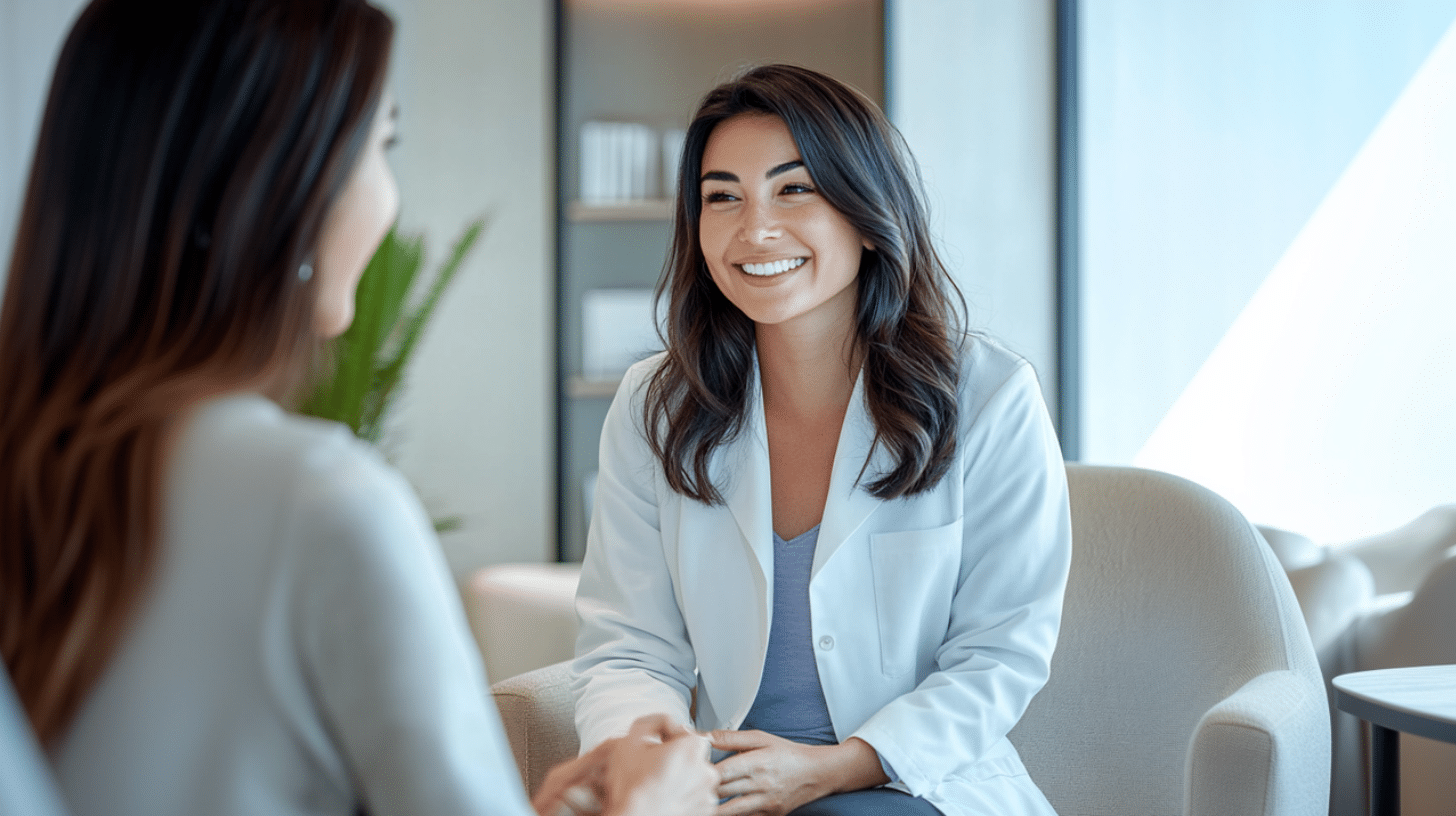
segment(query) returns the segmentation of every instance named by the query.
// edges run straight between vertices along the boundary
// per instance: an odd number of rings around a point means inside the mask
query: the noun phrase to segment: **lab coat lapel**
[[[857,379],[840,433],[833,466],[829,491],[821,521],[811,576],[811,581],[837,550],[883,502],[869,493],[862,485],[888,469],[889,459],[882,446],[875,446],[873,458],[866,462],[875,438],[875,428],[866,406],[864,394],[864,379],[862,371]]]
[[[755,355],[746,424],[731,442],[721,449],[726,478],[715,477],[715,482],[724,492],[725,502],[760,567],[766,585],[771,582],[773,574],[773,545],[771,476],[761,389],[757,361]]]

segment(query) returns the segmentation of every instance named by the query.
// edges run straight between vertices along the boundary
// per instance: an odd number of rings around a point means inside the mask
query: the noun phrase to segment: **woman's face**
[[[856,281],[862,248],[872,248],[855,227],[821,196],[803,164],[795,141],[782,118],[767,114],[741,114],[717,124],[705,146],[699,182],[703,203],[699,227],[700,244],[708,269],[721,292],[758,325],[780,325],[808,322],[831,329],[853,321]]]
[[[325,217],[320,236],[317,258],[314,263],[318,289],[314,317],[314,331],[321,338],[333,338],[343,333],[353,320],[355,289],[367,264],[398,214],[399,200],[397,185],[384,153],[394,138],[396,111],[391,95],[386,92],[379,105],[365,147],[342,192]]]

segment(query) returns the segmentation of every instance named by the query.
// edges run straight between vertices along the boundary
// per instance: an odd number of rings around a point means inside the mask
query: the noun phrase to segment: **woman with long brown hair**
[[[393,24],[364,0],[96,0],[80,15],[59,57],[24,200],[0,320],[0,650],[31,724],[51,756],[66,799],[77,814],[522,814],[530,811],[428,520],[402,477],[340,426],[297,417],[280,407],[305,386],[314,350],[349,326],[357,279],[399,209],[396,186],[384,153],[394,131],[394,110],[384,86]],[[535,804],[555,816],[569,787],[591,785],[610,813],[709,812],[715,780],[701,739],[647,720],[631,736],[558,771]]]
[[[959,329],[959,297],[933,247],[914,163],[879,108],[851,88],[812,70],[774,64],[751,70],[707,94],[688,129],[679,178],[673,242],[657,294],[668,302],[664,353],[634,366],[623,381],[603,429],[596,500],[578,598],[577,725],[585,746],[625,732],[632,718],[654,712],[686,724],[694,690],[696,723],[722,752],[719,815],[1052,814],[1006,736],[1047,678],[1070,560],[1070,523],[1064,468],[1033,370],[990,338]]]

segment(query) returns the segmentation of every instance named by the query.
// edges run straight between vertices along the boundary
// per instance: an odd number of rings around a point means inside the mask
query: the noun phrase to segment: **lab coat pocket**
[[[876,609],[883,673],[889,677],[899,677],[922,668],[928,673],[948,628],[952,599],[959,573],[963,521],[959,519],[950,524],[927,530],[872,534],[870,543]]]

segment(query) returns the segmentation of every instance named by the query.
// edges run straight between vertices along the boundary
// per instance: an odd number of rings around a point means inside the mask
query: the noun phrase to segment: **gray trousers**
[[[787,816],[941,816],[940,811],[923,799],[895,790],[883,787],[832,795],[804,805],[790,812]]]

